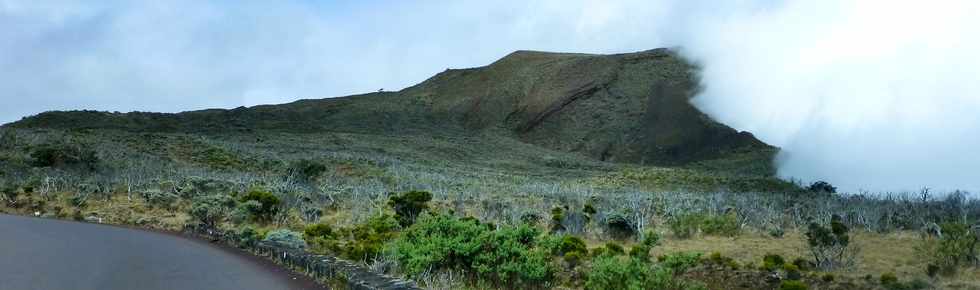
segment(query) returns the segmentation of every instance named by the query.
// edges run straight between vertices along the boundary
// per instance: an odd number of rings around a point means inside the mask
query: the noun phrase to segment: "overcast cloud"
[[[302,98],[322,98],[410,86],[446,68],[481,66],[518,49],[599,53],[629,52],[668,46],[681,46],[685,55],[703,65],[703,92],[694,103],[720,121],[785,149],[779,159],[780,175],[806,180],[825,179],[849,190],[980,189],[980,116],[980,39],[980,9],[976,1],[597,1],[582,0],[530,1],[349,1],[203,1],[56,1],[0,0],[0,124],[45,110],[90,109],[117,111],[175,111],[287,102]]]

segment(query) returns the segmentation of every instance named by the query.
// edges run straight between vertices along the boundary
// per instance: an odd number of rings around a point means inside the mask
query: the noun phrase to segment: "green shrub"
[[[762,270],[773,271],[781,267],[786,263],[783,257],[777,254],[766,254],[763,258]]]
[[[326,224],[320,223],[316,224],[308,225],[304,230],[304,237],[308,238],[323,237],[334,237],[334,232],[331,226]]]
[[[163,208],[167,209],[171,209],[173,205],[179,198],[177,195],[169,192],[164,192],[156,190],[144,192],[143,196],[148,205],[155,207]]]
[[[607,254],[616,255],[621,255],[625,254],[625,251],[623,247],[617,243],[613,242],[608,242],[604,245]]]
[[[850,244],[849,228],[843,224],[841,217],[833,214],[829,228],[821,225],[815,222],[811,222],[805,234],[807,244],[816,266],[823,270],[831,270],[843,267],[850,266],[857,254],[857,249]]]
[[[250,200],[238,204],[235,208],[231,214],[231,220],[236,223],[241,223],[253,221],[260,221],[258,217],[258,213],[262,211],[262,204],[259,202],[254,200]]]
[[[707,259],[707,261],[713,264],[728,267],[734,270],[739,270],[740,266],[737,261],[730,257],[724,256],[718,252],[712,252]]]
[[[793,266],[794,265],[801,271],[808,271],[812,269],[813,268],[813,264],[805,259],[797,257],[792,262]]]
[[[535,228],[523,226],[505,227],[493,232],[483,245],[486,250],[479,253],[475,258],[472,266],[483,279],[495,282],[499,285],[541,285],[551,280],[555,270],[546,249],[541,248],[536,245],[540,232]]]
[[[726,236],[737,236],[741,231],[741,227],[736,214],[734,212],[726,214],[720,215],[690,214],[681,216],[668,223],[671,230],[677,238],[685,239],[693,236],[699,232],[709,235]]]
[[[824,181],[816,181],[807,187],[808,190],[812,192],[819,193],[836,193],[836,187],[835,187],[829,183]]]
[[[880,282],[882,285],[886,285],[896,283],[899,281],[894,273],[885,273],[880,276]]]
[[[76,193],[69,198],[69,202],[72,206],[80,208],[82,208],[86,206],[87,202],[89,196],[86,194]]]
[[[588,258],[587,253],[585,254],[578,252],[571,252],[571,253],[564,254],[563,259],[565,262],[569,267],[569,268],[573,268],[580,264],[585,260]]]
[[[783,270],[785,274],[786,279],[791,280],[800,280],[802,277],[799,267],[793,264],[788,263],[783,265]]]
[[[930,278],[934,278],[938,275],[940,271],[940,267],[935,264],[931,263],[927,265],[926,273]]]
[[[277,229],[269,232],[263,240],[263,242],[271,243],[279,246],[296,249],[305,249],[307,245],[303,239],[301,234],[287,229]]]
[[[926,253],[932,265],[936,268],[934,271],[939,274],[950,275],[955,275],[959,267],[969,264],[976,259],[977,247],[980,241],[976,235],[971,232],[968,224],[955,222],[940,224],[942,235],[940,239],[928,239],[924,242],[926,247],[921,251]]]
[[[557,207],[552,208],[551,213],[551,231],[556,232],[563,231],[564,227],[562,223],[564,219],[564,209],[561,207],[555,206]]]
[[[365,222],[354,227],[350,232],[351,239],[342,250],[345,257],[352,259],[361,261],[371,259],[380,255],[383,249],[385,244],[394,238],[399,228],[398,220],[393,215],[379,215],[371,218]]]
[[[72,220],[79,221],[83,221],[84,219],[84,217],[81,210],[77,209],[74,209],[71,216]]]
[[[932,286],[927,282],[919,279],[915,279],[911,281],[906,283],[900,282],[896,275],[892,273],[884,273],[880,278],[880,282],[882,286],[886,289],[891,290],[917,290],[930,288]]]
[[[392,242],[391,247],[396,258],[407,273],[411,275],[420,274],[430,269],[461,269],[470,268],[473,259],[482,249],[482,243],[489,230],[474,220],[461,220],[447,215],[427,215],[423,214],[416,223],[409,227],[396,239]]]
[[[566,255],[570,253],[577,253],[581,255],[588,254],[588,250],[586,244],[582,239],[575,236],[569,235],[563,235],[561,241],[559,249],[559,255]]]
[[[521,215],[520,219],[521,223],[527,224],[530,225],[537,225],[540,221],[542,218],[538,214],[532,213],[526,213],[522,215]]]
[[[642,238],[641,244],[646,246],[650,248],[653,248],[661,244],[660,243],[662,238],[659,233],[652,231],[647,231],[644,235],[643,240]]]
[[[424,191],[411,191],[391,196],[389,200],[389,205],[392,206],[396,214],[399,224],[403,227],[407,227],[414,223],[419,214],[428,208],[428,203],[432,198],[431,193]]]
[[[197,152],[191,157],[196,161],[204,164],[215,169],[234,169],[241,168],[245,162],[233,153],[221,148],[213,147]]]
[[[677,278],[678,273],[672,268],[662,265],[652,264],[644,260],[618,256],[607,255],[596,258],[593,262],[592,266],[586,276],[585,289],[634,289],[638,290],[647,289],[706,289],[702,284]]]
[[[94,170],[99,160],[95,152],[91,150],[83,149],[79,146],[73,146],[62,144],[45,144],[33,149],[30,155],[33,160],[31,164],[36,167],[54,167],[75,166],[90,170]]]
[[[445,215],[431,215],[423,214],[416,223],[408,228],[388,246],[395,258],[411,277],[430,270],[461,270],[475,274],[479,280],[500,285],[521,286],[531,287],[545,283],[552,279],[554,271],[550,256],[551,248],[560,246],[545,245],[545,241],[538,230],[529,226],[503,227],[498,230],[493,230],[475,220],[464,220]]]
[[[16,147],[17,141],[16,134],[11,130],[0,130],[0,149],[12,149]]]
[[[602,256],[593,260],[592,266],[586,277],[585,289],[659,289],[666,289],[674,283],[673,278],[673,273],[664,268],[658,267],[654,267],[645,262],[620,256]]]
[[[800,281],[788,280],[784,280],[781,284],[779,289],[782,290],[807,290],[808,286],[802,282]]]
[[[658,257],[659,262],[665,267],[669,269],[674,273],[678,273],[678,274],[686,272],[689,268],[693,267],[699,263],[701,259],[701,253],[693,252],[680,252]]]
[[[641,244],[637,244],[632,247],[629,252],[629,255],[631,258],[643,260],[650,260],[650,252],[651,248],[645,245]]]
[[[671,230],[676,238],[683,239],[691,238],[693,236],[698,232],[699,226],[703,219],[703,215],[693,214],[688,214],[675,219],[668,223],[668,225]]]
[[[237,235],[237,240],[238,246],[244,248],[248,248],[256,245],[257,242],[263,239],[263,236],[254,228],[250,226],[243,226],[238,230]]]
[[[303,180],[308,182],[316,180],[319,177],[325,172],[327,171],[327,167],[323,164],[310,160],[301,160],[292,164],[289,168],[289,174],[296,176]]]
[[[741,230],[741,227],[737,215],[733,212],[721,215],[703,217],[700,227],[703,233],[707,235],[726,236],[735,236],[739,234]]]
[[[306,242],[310,247],[313,252],[322,253],[336,253],[341,251],[340,243],[337,239],[335,231],[329,225],[320,223],[322,224],[316,224],[308,225],[304,230],[303,235]]]
[[[588,215],[589,216],[595,215],[597,212],[596,208],[593,205],[591,201],[589,201],[585,203],[583,207],[582,212]]]
[[[771,229],[768,232],[771,237],[778,238],[782,238],[785,234],[785,230],[781,227],[775,227]]]
[[[234,205],[234,201],[227,195],[208,195],[198,197],[193,200],[190,212],[191,216],[195,218],[208,228],[213,228],[226,217],[226,214],[230,208]]]
[[[270,192],[258,189],[252,189],[239,199],[244,204],[253,201],[259,203],[257,208],[253,202],[251,205],[246,206],[245,210],[250,214],[250,216],[259,221],[267,222],[272,220],[273,216],[278,212],[281,201],[278,197]]]
[[[825,281],[826,282],[831,282],[835,280],[835,275],[831,273],[826,273],[821,276],[821,280]]]

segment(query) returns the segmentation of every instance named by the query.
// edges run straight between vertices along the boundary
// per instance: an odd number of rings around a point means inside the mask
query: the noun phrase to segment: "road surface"
[[[0,214],[0,290],[53,290],[131,290],[136,289],[153,290],[192,289],[209,290],[278,290],[325,289],[302,276],[291,273],[263,259],[201,241],[169,234],[102,225],[6,215]]]

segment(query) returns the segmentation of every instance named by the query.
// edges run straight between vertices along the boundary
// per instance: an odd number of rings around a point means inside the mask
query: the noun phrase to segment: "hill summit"
[[[675,165],[720,158],[732,153],[774,149],[745,132],[740,132],[712,120],[688,102],[698,89],[697,73],[693,66],[668,49],[656,49],[634,53],[603,55],[517,51],[487,66],[467,69],[448,69],[417,85],[395,92],[381,92],[334,98],[296,101],[288,104],[193,111],[174,114],[136,112],[130,113],[114,113],[90,111],[45,112],[5,126],[16,128],[32,128],[114,130],[147,133],[225,134],[229,132],[277,132],[300,133],[338,132],[394,135],[417,134],[442,134],[455,135],[488,134],[511,138],[553,150],[577,153],[602,161],[660,165]]]

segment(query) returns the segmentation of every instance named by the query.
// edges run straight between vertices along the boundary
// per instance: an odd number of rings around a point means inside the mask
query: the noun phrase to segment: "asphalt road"
[[[5,215],[0,215],[0,290],[132,290],[136,289],[153,290],[195,289],[208,290],[275,290],[324,289],[310,280],[282,269],[263,259],[201,241],[169,234],[102,225]]]

